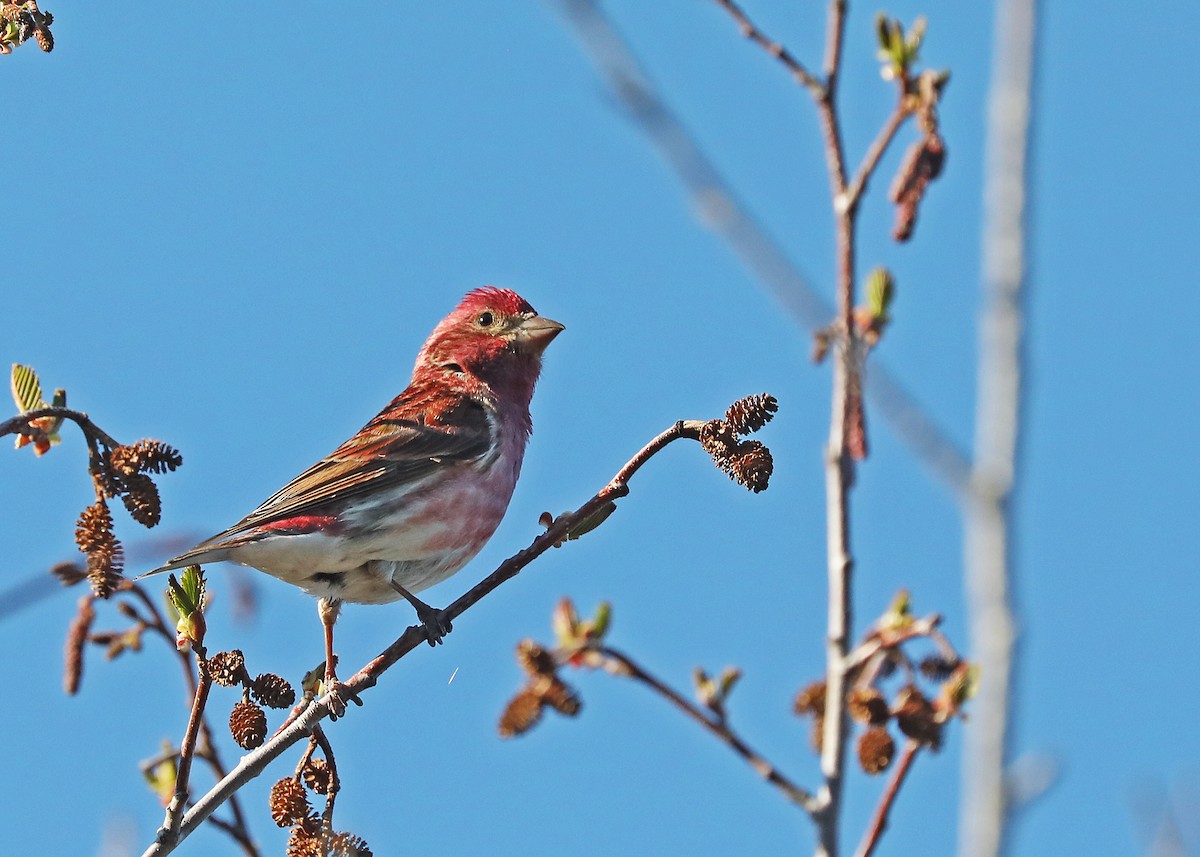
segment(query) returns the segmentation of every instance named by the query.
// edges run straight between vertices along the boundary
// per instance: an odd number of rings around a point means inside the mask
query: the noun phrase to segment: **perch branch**
[[[628,481],[647,461],[671,443],[682,438],[698,440],[704,420],[681,420],[654,438],[621,468],[610,482],[575,511],[560,516],[526,548],[506,560],[492,573],[445,609],[446,618],[455,619],[546,551],[565,542],[572,531],[629,493]],[[249,753],[184,815],[175,842],[155,841],[143,852],[143,857],[159,857],[170,853],[221,805],[293,745],[312,736],[322,720],[330,714],[330,698],[327,694],[302,709],[298,708],[291,720],[258,749]],[[426,641],[426,630],[419,624],[407,628],[403,634],[346,682],[344,694],[355,697],[374,685],[388,668]]]

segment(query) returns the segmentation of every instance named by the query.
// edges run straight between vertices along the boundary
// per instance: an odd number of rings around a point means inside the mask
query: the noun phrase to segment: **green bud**
[[[605,601],[600,603],[597,608],[595,616],[588,624],[588,630],[587,635],[590,639],[599,640],[606,634],[611,622],[612,611],[610,602]]]
[[[722,700],[727,699],[733,688],[741,677],[742,673],[740,669],[735,667],[728,667],[723,670],[719,680],[720,688],[720,696]]]
[[[870,272],[867,279],[866,290],[869,310],[874,317],[884,321],[889,320],[890,307],[895,294],[895,285],[894,278],[888,269],[883,267],[877,267]]]

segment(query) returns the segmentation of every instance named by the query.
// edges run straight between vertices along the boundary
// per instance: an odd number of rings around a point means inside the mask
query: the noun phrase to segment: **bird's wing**
[[[185,566],[193,562],[221,560],[223,551],[261,536],[265,530],[273,532],[312,532],[348,499],[414,483],[444,467],[479,461],[493,449],[492,429],[487,411],[481,403],[462,396],[450,409],[442,409],[437,425],[396,415],[400,398],[337,449],[296,477],[235,525],[205,541],[151,573]]]

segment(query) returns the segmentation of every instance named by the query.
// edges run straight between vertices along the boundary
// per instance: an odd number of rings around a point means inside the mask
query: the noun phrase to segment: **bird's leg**
[[[345,686],[337,679],[336,672],[337,657],[333,649],[333,629],[340,612],[342,602],[338,599],[320,598],[318,602],[318,612],[324,629],[325,647],[325,672],[323,680],[323,689],[329,694],[331,719],[335,720],[344,714],[346,709]],[[362,701],[352,695],[349,700],[361,705]]]
[[[453,629],[450,620],[441,609],[434,608],[419,599],[397,582],[390,580],[390,585],[413,606],[416,611],[418,619],[425,628],[429,645],[435,647]]]

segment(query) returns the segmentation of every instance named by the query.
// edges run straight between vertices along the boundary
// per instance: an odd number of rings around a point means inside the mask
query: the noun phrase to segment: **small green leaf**
[[[35,370],[31,367],[14,363],[12,367],[11,380],[11,389],[14,401],[18,409],[21,413],[45,407],[40,381]]]
[[[187,566],[183,573],[180,581],[173,574],[168,577],[168,596],[175,612],[177,612],[181,620],[186,620],[203,607],[205,584],[201,568],[197,565]]]
[[[693,683],[698,701],[707,707],[711,708],[718,703],[718,690],[716,684],[702,668],[696,667],[693,673]]]
[[[958,709],[977,694],[980,681],[980,667],[976,664],[963,664],[947,682],[945,693],[956,710]]]
[[[869,310],[874,317],[884,321],[889,320],[889,311],[895,292],[895,284],[893,276],[887,268],[877,267],[870,272],[867,281],[867,293]]]
[[[616,509],[616,503],[610,501],[572,527],[566,536],[567,540],[574,540],[593,530],[605,521]]]
[[[727,699],[732,690],[742,675],[741,670],[735,667],[728,667],[723,670],[719,680],[720,688],[720,695],[722,700]]]
[[[875,23],[877,37],[881,54],[885,54],[889,49],[890,40],[889,29],[889,20],[887,14],[881,11],[876,14]]]
[[[913,615],[911,609],[911,598],[908,589],[901,589],[894,598],[880,622],[880,627],[889,630],[901,630],[909,626],[913,620]]]
[[[917,61],[919,53],[927,27],[927,21],[924,16],[919,16],[914,22],[906,40],[906,50],[910,64]]]
[[[603,638],[611,623],[612,610],[609,602],[605,601],[600,603],[597,608],[595,616],[588,624],[587,636],[591,639],[596,640]]]
[[[563,597],[552,614],[552,626],[561,646],[570,647],[579,645],[579,620],[573,602],[568,598]]]

